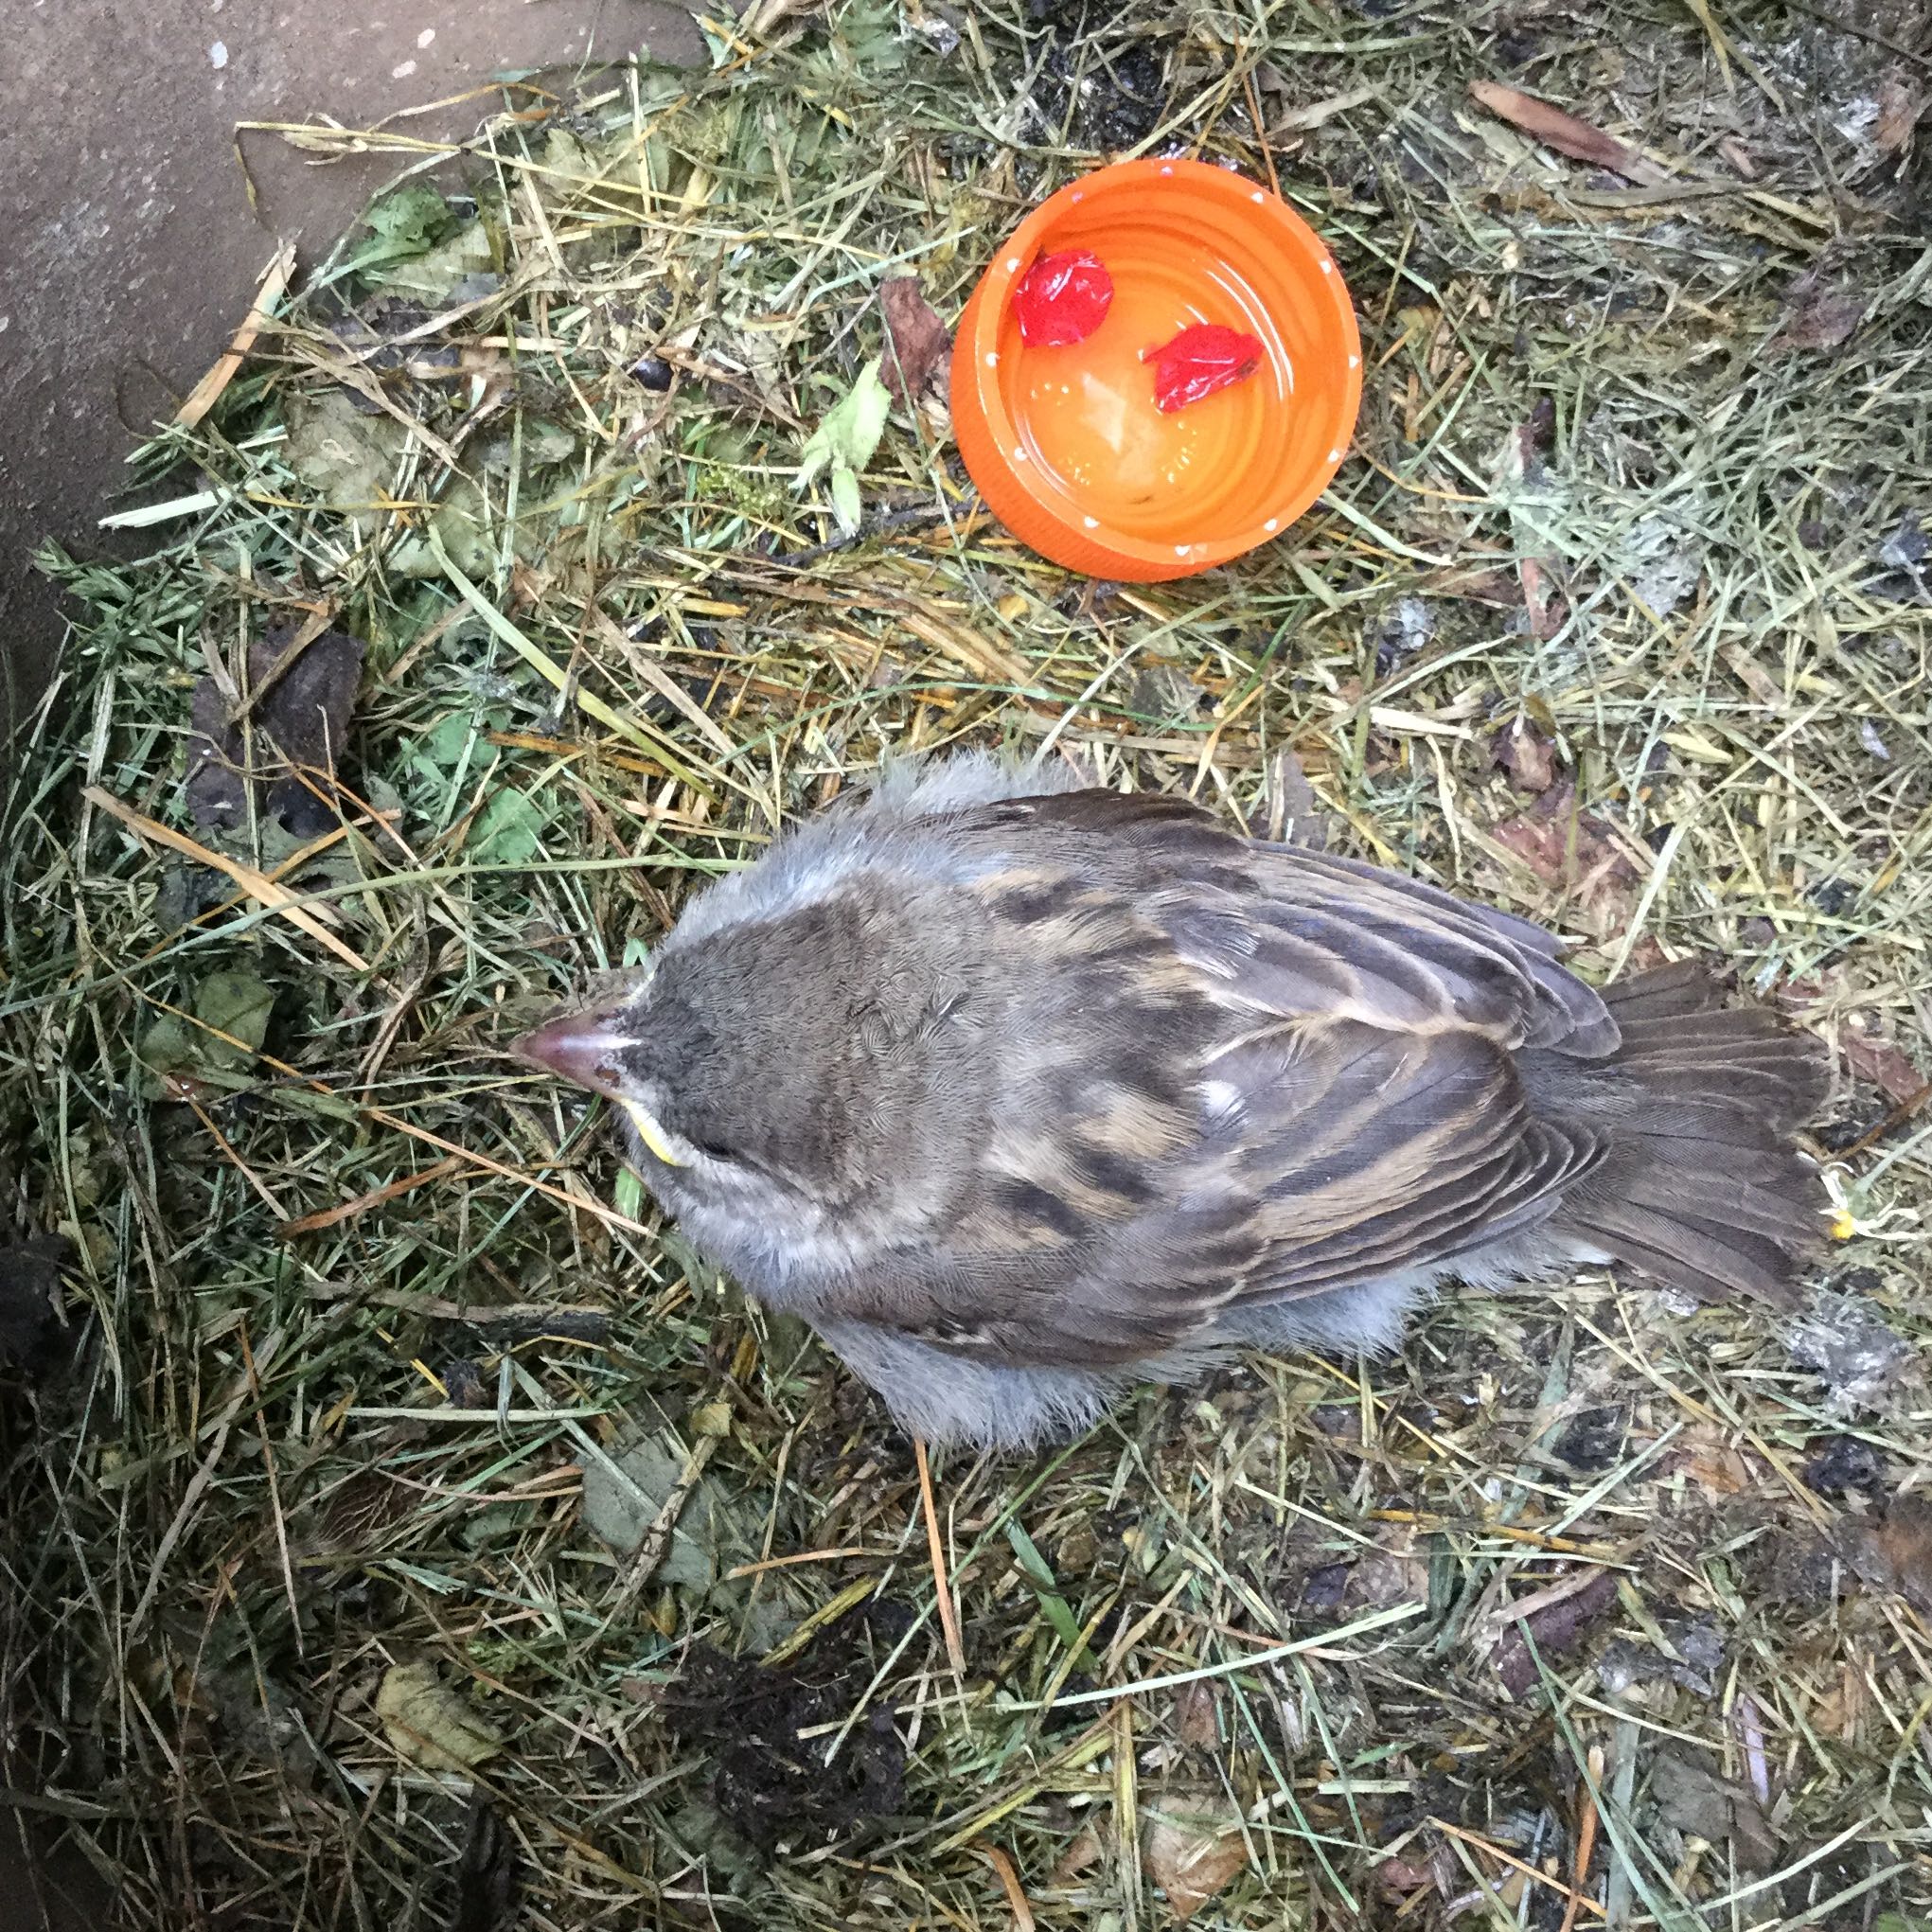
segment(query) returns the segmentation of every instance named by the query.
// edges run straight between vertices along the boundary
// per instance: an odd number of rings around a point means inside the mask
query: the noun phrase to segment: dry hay
[[[85,612],[7,821],[0,1114],[8,1211],[21,1234],[66,1234],[66,1320],[14,1416],[4,1529],[9,1780],[120,1880],[129,1923],[172,1927],[463,1925],[529,1925],[998,1926],[1858,1925],[1932,1909],[1925,1249],[1928,882],[1926,250],[1916,19],[1640,4],[1604,31],[1551,7],[1003,11],[859,3],[715,34],[709,73],[642,68],[497,127],[459,159],[460,194],[391,200],[259,342],[211,416],[145,452],[141,564],[51,562]],[[1849,1237],[1808,1314],[1685,1310],[1632,1281],[1445,1302],[1387,1365],[1264,1359],[1189,1395],[1149,1391],[1062,1455],[935,1467],[931,1540],[912,1448],[796,1326],[749,1310],[653,1223],[592,1108],[508,1068],[502,1042],[592,973],[635,961],[693,881],[738,862],[890,748],[1052,743],[1110,782],[1179,789],[1557,922],[1591,973],[1700,950],[1834,1037],[1844,1078],[1824,1125]],[[1363,315],[1371,381],[1355,454],[1294,537],[1228,571],[1145,592],[1071,579],[1017,549],[977,510],[931,394],[886,428],[848,536],[800,450],[881,347],[880,280],[907,274],[950,316],[1001,228],[1097,154],[1173,147],[1275,176],[1336,245]],[[227,830],[192,816],[183,788],[194,692],[271,747],[275,668],[300,639],[331,728],[293,790],[229,790]],[[1466,94],[1472,78],[1520,83],[1632,150],[1619,176],[1539,146]],[[48,1277],[50,1250],[13,1247],[17,1293]]]

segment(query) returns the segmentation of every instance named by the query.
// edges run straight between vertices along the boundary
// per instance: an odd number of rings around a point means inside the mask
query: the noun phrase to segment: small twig
[[[936,1594],[937,1607],[950,1668],[957,1676],[964,1676],[966,1668],[963,1647],[946,1561],[925,1441],[915,1437],[914,1445],[922,1506]]]
[[[1274,161],[1267,129],[1264,120],[1251,68],[1242,74],[1244,94],[1258,147],[1268,176],[1270,188],[1279,198],[1280,181]]]
[[[689,1453],[683,1470],[670,1490],[626,1567],[623,1579],[602,1627],[608,1630],[640,1592],[665,1556],[682,1508],[700,1480],[720,1439],[708,1435],[700,1438]]]
[[[1835,1155],[1834,1160],[1843,1162],[1862,1154],[1916,1115],[1932,1096],[1932,1081],[1928,1081],[1899,1104],[1876,1125],[1850,1145]]]
[[[221,1154],[242,1177],[253,1190],[278,1218],[286,1218],[286,1211],[277,1198],[242,1158],[192,1091],[184,1089],[179,1092],[216,1144]]]
[[[1528,1879],[1551,1890],[1570,1901],[1565,1923],[1566,1928],[1572,1923],[1576,1909],[1586,1909],[1600,1919],[1604,1916],[1604,1908],[1589,1898],[1478,1835],[1433,1816],[1428,1821],[1431,1828],[1481,1851],[1521,1873]]]
[[[408,1193],[420,1186],[448,1177],[460,1171],[462,1162],[452,1155],[367,1192],[348,1201],[292,1219],[285,1219],[276,1232],[283,1241],[328,1228]]]
[[[1598,1813],[1595,1793],[1601,1784],[1604,1771],[1604,1753],[1601,1746],[1590,1746],[1587,1757],[1588,1775],[1583,1783],[1571,1890],[1559,1932],[1571,1932],[1580,1908],[1588,1904],[1593,1910],[1602,1911],[1586,1895],[1589,1866],[1593,1855],[1598,1821]]]
[[[637,1234],[647,1234],[651,1232],[645,1224],[593,1198],[558,1186],[412,1124],[384,1108],[371,1107],[362,1109],[367,1119],[456,1157],[467,1163],[515,1181],[576,1210],[595,1216],[608,1227]],[[322,1093],[331,1091],[320,1082],[307,1083]]]
[[[1018,1871],[1008,1854],[998,1846],[983,1845],[977,1848],[992,1868],[1005,1895],[1014,1919],[1014,1932],[1035,1932],[1036,1923]]]
[[[524,1303],[485,1305],[461,1303],[443,1297],[392,1288],[370,1288],[356,1283],[325,1282],[310,1287],[310,1297],[317,1301],[355,1301],[361,1304],[393,1308],[432,1320],[468,1324],[483,1330],[560,1336],[565,1338],[598,1338],[590,1332],[599,1323],[606,1334],[612,1319],[607,1311],[593,1307]]]
[[[899,530],[939,523],[948,520],[944,508],[929,505],[920,506],[879,514],[863,520],[856,530],[802,549],[775,556],[766,560],[789,568],[796,568],[824,557],[850,549],[860,543]]]
[[[249,310],[224,351],[189,393],[175,416],[176,426],[186,429],[193,428],[208,414],[240,368],[262,329],[271,322],[274,310],[287,288],[295,267],[296,251],[292,242],[280,248],[264,271]]]
[[[842,1546],[824,1550],[810,1550],[738,1565],[726,1571],[723,1580],[733,1581],[783,1569],[789,1569],[804,1565],[865,1557],[880,1558],[881,1552],[860,1546]]]

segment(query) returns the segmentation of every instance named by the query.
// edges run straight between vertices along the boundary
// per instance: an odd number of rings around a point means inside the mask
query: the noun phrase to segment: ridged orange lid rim
[[[1295,522],[1322,493],[1344,457],[1361,402],[1361,353],[1353,304],[1334,257],[1310,225],[1275,193],[1231,170],[1185,159],[1148,159],[1104,167],[1062,188],[1030,214],[999,250],[973,292],[957,330],[952,363],[952,416],[961,456],[988,507],[1014,535],[1049,559],[1090,575],[1140,582],[1177,577],[1214,567],[1267,542]],[[1108,222],[1157,255],[1183,231],[1196,250],[1210,234],[1232,272],[1255,286],[1285,346],[1291,342],[1290,442],[1279,446],[1277,469],[1243,500],[1238,477],[1217,510],[1219,529],[1126,530],[1113,525],[1034,457],[1001,381],[1001,347],[1014,289],[1038,255],[1053,251],[1063,229],[1092,236],[1104,260]]]

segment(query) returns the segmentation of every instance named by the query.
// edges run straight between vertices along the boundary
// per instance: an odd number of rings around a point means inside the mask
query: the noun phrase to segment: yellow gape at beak
[[[660,1162],[674,1168],[688,1165],[685,1161],[672,1152],[661,1126],[648,1111],[635,1102],[620,1098],[618,1104],[624,1108],[647,1148]]]
[[[683,1167],[689,1162],[673,1153],[663,1127],[647,1109],[625,1095],[618,1085],[621,1075],[617,1062],[628,1040],[619,1021],[598,1012],[563,1015],[516,1041],[510,1050],[515,1055],[605,1096],[625,1109],[647,1150],[665,1166]]]

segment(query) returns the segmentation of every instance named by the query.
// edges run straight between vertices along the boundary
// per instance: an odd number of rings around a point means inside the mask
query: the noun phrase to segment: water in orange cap
[[[1057,192],[1021,225],[975,289],[956,336],[952,390],[955,433],[969,471],[990,507],[1015,534],[1050,559],[1096,576],[1141,581],[1188,575],[1237,556],[1284,529],[1318,497],[1340,461],[1360,402],[1360,353],[1353,309],[1332,257],[1310,228],[1276,196],[1227,169],[1181,160],[1134,162],[1104,168]],[[1068,251],[1089,251],[1105,265],[1115,292],[1101,325],[1081,342],[1050,346],[1023,342],[1012,295],[1037,258]],[[1252,377],[1170,412],[1158,407],[1151,352],[1193,324],[1219,324],[1256,338],[1261,361]]]

